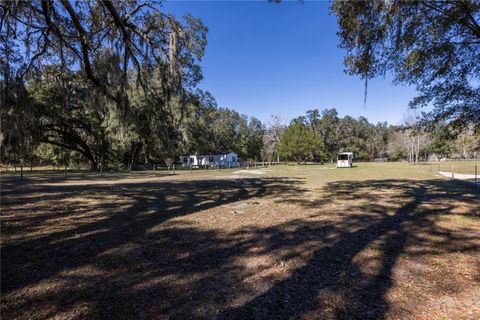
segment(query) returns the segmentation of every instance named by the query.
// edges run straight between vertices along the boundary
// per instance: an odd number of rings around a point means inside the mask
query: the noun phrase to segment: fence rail
[[[21,179],[25,176],[40,173],[55,176],[60,176],[67,177],[81,174],[104,175],[118,174],[119,176],[126,175],[133,175],[140,176],[144,175],[171,174],[188,171],[192,172],[218,170],[231,170],[243,168],[251,169],[262,168],[281,165],[299,165],[295,162],[272,162],[262,161],[260,162],[243,162],[239,163],[234,166],[230,165],[225,166],[213,165],[185,166],[173,165],[169,167],[152,164],[135,165],[131,168],[117,167],[102,168],[97,171],[92,171],[86,168],[53,166],[30,167],[10,166],[0,165],[1,173],[9,175],[19,175]],[[422,162],[421,165],[430,168],[431,173],[445,176],[449,178],[471,182],[476,186],[480,186],[480,161],[473,163],[469,160],[463,161]],[[319,163],[308,162],[301,165],[318,165]]]
[[[438,162],[430,165],[434,167],[438,175],[444,176],[453,179],[465,181],[473,183],[476,187],[480,185],[480,180],[479,173],[480,163],[473,164],[468,162],[456,162],[451,161],[449,162]]]

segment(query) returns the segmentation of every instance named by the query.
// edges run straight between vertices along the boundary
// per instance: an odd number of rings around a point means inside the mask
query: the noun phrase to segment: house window
[[[213,162],[214,161],[214,157],[213,156],[209,156],[209,162]]]
[[[232,156],[232,162],[236,162],[236,157],[234,156]]]

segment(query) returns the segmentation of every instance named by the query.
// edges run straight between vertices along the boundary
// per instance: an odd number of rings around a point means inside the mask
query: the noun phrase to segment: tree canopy
[[[67,0],[55,1],[7,1],[0,4],[1,53],[4,60],[2,71],[7,87],[11,78],[23,78],[33,69],[40,68],[46,64],[57,64],[68,69],[81,69],[86,77],[108,97],[120,104],[128,103],[124,93],[130,77],[134,77],[136,82],[144,86],[149,85],[142,70],[146,67],[163,67],[163,78],[173,90],[179,90],[183,85],[190,87],[202,79],[198,62],[203,56],[206,40],[206,28],[200,20],[187,15],[182,23],[173,16],[162,13],[158,8],[158,3],[151,1],[146,2],[97,0],[71,2]],[[113,53],[109,62],[111,79],[100,73],[94,60],[108,47]]]
[[[310,127],[298,122],[294,121],[285,129],[279,144],[279,152],[283,159],[292,160],[300,162],[311,160],[323,160],[323,145],[321,140]]]
[[[179,150],[180,126],[187,109],[201,102],[196,87],[202,76],[199,63],[204,53],[207,29],[200,20],[187,15],[181,20],[161,12],[159,2],[151,2],[94,0],[71,2],[67,0],[48,1],[10,1],[0,3],[0,52],[2,64],[0,72],[0,89],[2,128],[2,149],[31,154],[35,144],[46,143],[80,153],[94,168],[110,160],[132,163],[142,152],[146,160],[150,157],[168,159],[175,158]]]
[[[480,38],[480,2],[471,0],[449,1],[343,1],[337,0],[332,5],[331,10],[337,17],[339,28],[338,34],[341,40],[341,46],[347,50],[345,65],[348,73],[359,76],[366,81],[370,78],[392,72],[396,83],[415,85],[419,95],[410,102],[413,109],[433,105],[433,110],[425,114],[426,120],[441,120],[461,125],[480,124]]]

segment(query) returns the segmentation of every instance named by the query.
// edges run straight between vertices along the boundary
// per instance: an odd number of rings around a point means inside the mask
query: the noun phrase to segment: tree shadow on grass
[[[307,318],[342,319],[353,318],[387,318],[391,308],[384,295],[394,286],[393,271],[401,255],[421,257],[455,252],[478,253],[480,237],[467,229],[460,233],[443,228],[436,223],[437,218],[450,213],[459,206],[467,206],[466,212],[473,215],[480,204],[479,193],[445,180],[414,181],[408,180],[375,180],[359,182],[331,182],[321,189],[316,199],[304,197],[305,189],[300,180],[275,178],[148,183],[136,185],[58,187],[47,191],[34,199],[39,202],[65,200],[84,191],[90,199],[99,199],[93,215],[91,206],[73,205],[71,215],[91,214],[87,220],[72,221],[39,235],[29,236],[37,224],[48,222],[61,223],[63,217],[51,210],[38,215],[10,214],[10,204],[18,204],[22,199],[11,192],[7,198],[6,220],[9,234],[25,234],[2,247],[2,279],[3,309],[5,317],[44,318],[55,316],[74,318],[161,318],[278,319]],[[238,218],[226,205],[244,201],[262,199],[273,205],[296,205],[299,211],[288,220],[264,226],[256,222],[255,210]],[[204,219],[213,219],[210,224],[182,218],[221,206],[221,210]],[[248,227],[221,229],[222,219],[253,221]],[[367,271],[359,258],[367,249],[381,254],[363,257],[372,260]],[[104,199],[110,193],[128,201],[124,205]],[[257,212],[264,220],[269,217]]]
[[[400,255],[408,253],[409,248],[418,247],[414,255],[431,255],[458,252],[480,252],[480,235],[472,232],[461,235],[435,225],[436,215],[448,214],[461,203],[467,202],[472,210],[468,212],[473,216],[479,213],[474,211],[480,207],[480,200],[477,193],[444,180],[420,181],[398,180],[374,180],[353,183],[344,181],[329,183],[326,189],[326,195],[319,201],[296,200],[306,207],[321,208],[335,201],[348,204],[342,211],[335,213],[343,216],[326,234],[310,228],[326,246],[314,251],[311,257],[305,265],[297,269],[287,278],[275,284],[268,290],[244,304],[224,311],[220,318],[237,319],[267,319],[271,318],[288,319],[304,317],[331,319],[384,319],[388,313],[389,305],[384,296],[393,284],[392,275],[393,269]],[[355,259],[363,250],[373,244],[380,254],[375,272],[368,274],[361,270]],[[289,238],[305,237],[305,229],[301,233]],[[434,241],[428,238],[433,235],[438,238]]]
[[[40,223],[45,222],[52,227],[43,234],[39,232],[33,237],[10,242],[2,247],[2,257],[8,258],[8,263],[2,263],[2,279],[10,281],[2,281],[2,290],[11,290],[45,278],[62,270],[81,266],[86,263],[85,257],[95,257],[102,252],[144,237],[149,229],[173,218],[188,215],[226,204],[251,198],[264,197],[295,192],[299,180],[272,178],[267,179],[215,180],[204,180],[181,182],[168,182],[124,183],[112,185],[40,186],[35,189],[37,196],[26,195],[24,190],[11,190],[7,193],[2,194],[3,205],[8,207],[2,218],[3,231],[7,233],[27,234],[35,231]],[[51,201],[61,202],[66,201],[72,203],[72,199],[78,195],[87,197],[88,202],[98,200],[98,205],[92,205],[88,203],[78,204],[70,204],[60,213],[51,208]],[[36,274],[17,274],[17,266],[29,265],[38,263]],[[28,215],[23,214],[15,215],[16,208],[27,201],[33,204]],[[83,214],[88,214],[85,218],[78,221],[67,221],[65,227],[55,228],[55,223],[62,223],[62,218],[74,218]],[[10,278],[12,272],[19,277],[14,279]],[[114,200],[107,197],[111,194],[115,195]],[[125,204],[120,203],[122,199],[127,200]],[[91,211],[97,212],[92,216]]]

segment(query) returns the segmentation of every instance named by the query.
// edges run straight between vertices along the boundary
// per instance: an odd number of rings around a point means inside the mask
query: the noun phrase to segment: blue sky
[[[283,2],[279,4],[262,1],[237,2],[233,1],[168,1],[163,4],[163,11],[179,16],[189,13],[200,18],[209,29],[206,53],[202,63],[204,79],[200,85],[201,89],[210,91],[216,99],[219,106],[231,108],[264,121],[268,120],[271,114],[280,113],[287,122],[313,108],[323,109],[335,107],[340,115],[365,116],[372,122],[387,121],[392,124],[398,124],[406,112],[410,99],[415,96],[414,88],[393,85],[390,77],[369,80],[367,104],[364,109],[363,103],[364,83],[357,77],[350,76],[344,73],[343,58],[346,52],[338,47],[337,26],[335,16],[329,15],[329,2]]]

